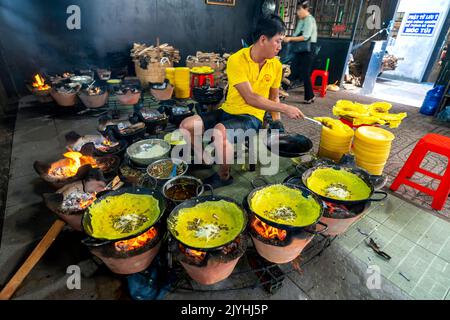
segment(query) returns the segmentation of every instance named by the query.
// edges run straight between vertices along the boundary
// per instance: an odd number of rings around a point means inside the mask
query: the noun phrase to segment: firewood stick
[[[53,224],[45,235],[26,260],[12,278],[5,286],[0,293],[0,300],[9,300],[13,295],[24,280],[34,267],[40,260],[46,252],[62,230],[66,224],[64,221],[57,219]]]

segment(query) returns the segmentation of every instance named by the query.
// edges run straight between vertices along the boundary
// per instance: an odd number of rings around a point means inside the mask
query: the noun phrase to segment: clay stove
[[[172,241],[171,248],[171,252],[184,268],[189,276],[198,283],[204,285],[211,285],[226,279],[231,275],[239,260],[243,255],[247,247],[245,235],[241,235],[228,245],[209,251],[203,251],[191,249],[174,240]]]
[[[361,219],[366,211],[369,209],[371,202],[368,201],[364,203],[359,203],[351,205],[344,205],[327,202],[325,203],[326,207],[320,221],[328,225],[328,229],[323,234],[327,236],[337,236],[342,234],[346,232],[350,227]]]
[[[112,272],[125,275],[137,273],[142,271],[148,268],[159,251],[161,244],[164,231],[160,224],[159,224],[149,229],[138,236],[133,238],[114,242],[106,242],[104,243],[86,240],[84,242],[89,248],[92,254],[93,254],[102,260]]]
[[[278,264],[288,263],[297,258],[314,237],[314,233],[309,233],[303,229],[298,230],[292,229],[281,229],[270,225],[262,221],[253,214],[250,221],[250,234],[256,249],[260,256],[271,262]]]
[[[116,175],[120,162],[120,158],[116,156],[93,157],[81,154],[83,153],[72,151],[64,153],[64,158],[52,163],[48,164],[38,161],[34,162],[34,169],[39,174],[42,179],[57,189],[61,188],[66,185],[79,180],[85,178],[91,169],[96,168],[100,169],[105,176],[105,178],[111,178]]]

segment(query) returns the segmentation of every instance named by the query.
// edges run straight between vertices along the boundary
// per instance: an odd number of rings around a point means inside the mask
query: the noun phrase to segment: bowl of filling
[[[171,149],[170,144],[165,141],[161,139],[149,139],[147,140],[143,140],[133,144],[128,148],[126,152],[132,162],[142,166],[150,165],[152,163],[156,161],[167,157]]]
[[[169,180],[176,177],[184,175],[188,169],[188,164],[180,159],[172,159],[168,158],[166,159],[162,159],[154,162],[147,167],[147,174],[154,179],[158,181],[158,183],[164,183]]]

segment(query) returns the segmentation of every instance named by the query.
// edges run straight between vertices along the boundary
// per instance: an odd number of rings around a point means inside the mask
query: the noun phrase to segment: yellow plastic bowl
[[[374,153],[390,153],[392,146],[391,144],[384,146],[378,146],[370,144],[365,143],[360,141],[361,140],[355,140],[353,144],[353,146],[356,146],[356,148],[362,151]]]
[[[388,131],[384,129],[377,127],[368,126],[364,126],[357,129],[355,135],[355,136],[362,141],[377,145],[385,145],[392,142],[395,138],[395,135]]]
[[[318,153],[319,157],[322,157],[330,159],[337,162],[342,158],[345,153],[346,152],[337,152],[321,147],[319,147],[319,151]]]
[[[342,130],[333,130],[325,126],[323,126],[322,129],[322,134],[324,134],[331,137],[336,137],[345,138],[343,137],[351,138],[354,136],[354,132],[351,128],[347,126],[344,126],[343,125]]]
[[[345,149],[350,149],[351,145],[351,141],[337,142],[332,140],[322,139],[321,138],[320,145],[330,148],[329,149],[332,147],[334,148]]]
[[[354,150],[353,151],[353,152],[357,160],[367,163],[374,164],[381,164],[386,163],[389,157],[383,156],[378,156],[378,157],[370,155],[365,154],[361,154]]]
[[[357,166],[366,170],[372,175],[382,175],[383,172],[386,164],[387,162],[380,164],[375,164],[369,163],[356,159],[356,162]]]
[[[324,139],[338,143],[343,143],[352,141],[352,136],[335,136],[331,135],[328,133],[323,132],[321,136],[322,139]]]
[[[383,155],[372,154],[366,153],[362,153],[357,150],[353,149],[353,152],[357,158],[365,162],[374,163],[378,164],[386,162],[389,158],[389,154]]]

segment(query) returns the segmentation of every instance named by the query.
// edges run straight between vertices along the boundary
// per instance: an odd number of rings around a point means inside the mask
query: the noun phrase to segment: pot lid
[[[306,183],[308,189],[321,196],[337,200],[357,201],[366,199],[370,197],[372,192],[371,188],[367,184],[366,182],[357,175],[344,168],[339,169],[330,167],[322,167],[324,168],[319,168],[313,171],[311,175],[307,178]]]
[[[161,209],[159,205],[159,201],[152,195],[146,194],[139,194],[125,193],[120,195],[108,196],[99,199],[91,205],[84,215],[86,215],[83,224],[86,233],[93,238],[107,240],[120,240],[143,232],[156,223],[160,216]]]
[[[210,249],[220,247],[234,240],[242,231],[246,223],[244,212],[238,205],[232,202],[224,200],[210,201],[201,202],[192,207],[185,207],[175,211],[171,214],[168,220],[168,227],[173,236],[182,243],[190,247],[200,249]]]
[[[275,184],[260,189],[254,192],[249,201],[250,209],[256,214],[266,220],[282,225],[293,227],[304,227],[312,225],[319,219],[321,212],[321,206],[315,198],[311,194],[307,195],[303,193],[300,189],[294,188],[281,184]]]

